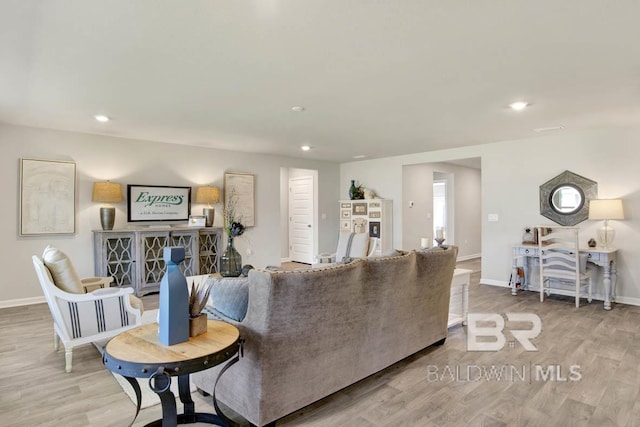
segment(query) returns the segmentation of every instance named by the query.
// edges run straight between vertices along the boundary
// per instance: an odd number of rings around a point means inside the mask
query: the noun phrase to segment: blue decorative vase
[[[233,245],[233,237],[228,237],[228,241],[227,246],[223,253],[221,257],[220,274],[224,277],[239,277],[242,273],[242,260],[241,256],[238,252]]]
[[[357,193],[358,193],[357,189],[355,185],[355,180],[351,180],[351,184],[349,190],[349,196],[350,200],[355,200],[357,197]]]
[[[186,280],[182,272],[179,268],[179,264],[185,260],[185,249],[182,247],[165,247],[163,251],[163,256],[168,269],[160,282],[159,310],[159,341],[165,345],[172,345],[188,341],[189,337],[189,292]]]

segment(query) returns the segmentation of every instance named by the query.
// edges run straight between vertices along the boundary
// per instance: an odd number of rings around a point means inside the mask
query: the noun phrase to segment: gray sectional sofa
[[[245,341],[244,356],[221,377],[216,391],[217,399],[258,427],[264,426],[385,368],[430,345],[443,343],[447,333],[450,288],[457,252],[456,246],[390,257],[358,259],[350,263],[321,269],[273,272],[265,270],[251,270],[248,280],[237,282],[241,302],[248,297],[247,313],[241,321],[225,318],[225,311],[244,314],[244,310],[230,310],[219,296],[220,306],[215,308],[217,315],[236,325]],[[195,385],[206,392],[211,393],[221,366],[192,375]],[[216,306],[216,295],[228,294],[230,283],[221,282],[223,291],[213,292],[213,305]]]

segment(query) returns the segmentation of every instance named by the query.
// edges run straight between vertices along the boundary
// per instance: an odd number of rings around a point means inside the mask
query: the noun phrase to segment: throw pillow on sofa
[[[243,320],[246,314],[248,305],[248,289],[249,279],[245,277],[233,278],[224,278],[212,277],[206,280],[212,284],[210,294],[210,301],[213,305],[207,306],[207,311],[211,312],[216,315],[220,314],[228,318],[235,320],[239,322]]]

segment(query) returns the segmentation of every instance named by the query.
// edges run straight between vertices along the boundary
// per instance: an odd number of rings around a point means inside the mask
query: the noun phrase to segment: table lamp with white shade
[[[92,201],[104,203],[118,203],[122,201],[122,193],[121,184],[108,181],[104,182],[95,182],[93,188]],[[112,230],[114,225],[115,217],[115,208],[108,205],[100,208],[100,215],[101,225],[103,230]]]
[[[607,224],[609,220],[623,220],[624,218],[622,200],[618,199],[601,199],[597,200],[591,200],[589,203],[589,220],[604,220],[604,226],[598,230],[598,239],[601,246],[605,248],[609,248],[614,240],[615,234],[615,230]]]
[[[218,187],[212,186],[203,186],[197,188],[196,195],[196,203],[201,203],[209,205],[203,209],[203,213],[205,217],[205,226],[210,227],[213,225],[215,212],[214,208],[211,205],[219,202],[219,196],[220,192]]]

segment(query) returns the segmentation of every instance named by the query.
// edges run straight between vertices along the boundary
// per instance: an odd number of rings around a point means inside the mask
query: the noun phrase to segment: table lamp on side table
[[[615,230],[607,224],[609,220],[623,220],[624,218],[622,200],[618,199],[601,199],[597,200],[591,200],[589,203],[589,220],[604,220],[604,226],[598,230],[598,239],[603,248],[610,248],[615,236]]]
[[[205,208],[203,208],[203,213],[205,217],[205,227],[212,227],[214,221],[215,209],[211,205],[219,202],[219,194],[220,192],[218,187],[210,186],[197,187],[196,198],[196,203],[203,203],[209,205]]]
[[[93,188],[92,201],[104,203],[118,203],[122,201],[122,192],[120,184],[107,181],[105,182],[95,182]],[[114,225],[115,217],[115,208],[111,206],[104,206],[100,208],[100,215],[101,225],[103,230],[112,230]]]

